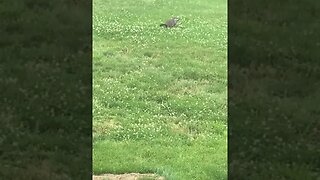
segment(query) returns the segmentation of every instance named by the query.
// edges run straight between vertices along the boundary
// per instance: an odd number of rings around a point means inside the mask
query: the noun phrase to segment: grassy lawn
[[[180,0],[175,1],[147,0],[129,1],[93,0],[93,11],[93,168],[94,174],[135,172],[146,173],[157,173],[169,179],[209,179],[227,179],[227,2],[223,0],[212,1],[208,0],[202,0],[193,2]],[[171,29],[160,28],[159,24],[172,16],[180,16],[180,27]]]

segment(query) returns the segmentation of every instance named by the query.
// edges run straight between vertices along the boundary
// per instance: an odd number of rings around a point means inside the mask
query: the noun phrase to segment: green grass
[[[227,6],[227,2],[223,0],[214,1],[204,0],[195,2],[183,1],[154,1],[150,0],[140,1],[111,1],[95,0],[93,6],[93,134],[93,168],[94,174],[136,172],[144,173],[151,172],[162,175],[169,179],[227,179]],[[172,16],[181,16],[180,27],[171,29],[160,28],[159,24]]]

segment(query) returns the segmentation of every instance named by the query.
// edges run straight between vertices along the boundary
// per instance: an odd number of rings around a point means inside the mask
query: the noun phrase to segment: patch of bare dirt
[[[93,176],[93,180],[165,180],[165,178],[164,177],[153,174],[147,174],[133,173],[129,173],[127,174],[111,174],[95,175]]]

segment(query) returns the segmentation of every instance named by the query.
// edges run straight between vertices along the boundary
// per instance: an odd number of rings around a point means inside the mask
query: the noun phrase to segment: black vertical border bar
[[[267,1],[259,0],[229,0],[228,5],[228,142],[228,176],[230,180],[283,179],[316,179],[320,177],[320,145],[319,141],[320,133],[320,90],[320,56],[319,52],[320,46],[320,2],[310,0],[303,1],[295,0],[281,1],[273,0]]]
[[[59,179],[63,180],[74,179],[83,180],[92,178],[92,51],[92,1],[84,0],[58,0],[54,1],[40,0],[30,0],[10,1],[0,0],[0,31],[1,35],[0,42],[0,122],[0,179],[15,180]]]

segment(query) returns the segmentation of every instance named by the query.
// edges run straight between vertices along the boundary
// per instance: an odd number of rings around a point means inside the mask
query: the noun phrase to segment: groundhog
[[[160,24],[160,27],[171,28],[176,26],[178,21],[179,21],[179,18],[175,17],[172,18],[166,21],[166,23],[162,24]]]

